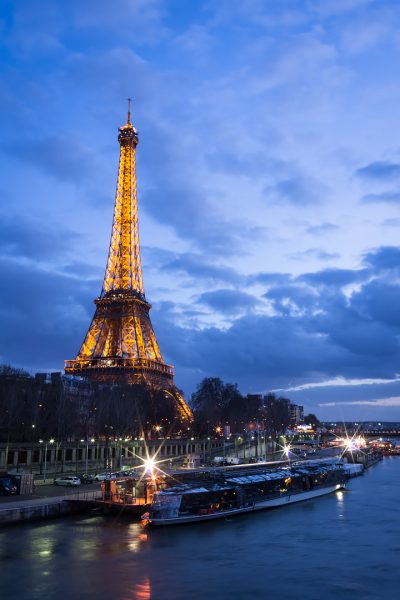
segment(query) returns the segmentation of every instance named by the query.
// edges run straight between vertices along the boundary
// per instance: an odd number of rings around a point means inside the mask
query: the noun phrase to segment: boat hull
[[[308,500],[332,493],[346,487],[344,483],[338,483],[333,485],[294,494],[287,494],[276,498],[258,502],[250,506],[211,513],[203,515],[190,515],[170,518],[151,519],[147,522],[151,525],[175,525],[193,523],[214,520],[233,516],[238,514],[242,514],[271,508],[275,508],[286,505]]]

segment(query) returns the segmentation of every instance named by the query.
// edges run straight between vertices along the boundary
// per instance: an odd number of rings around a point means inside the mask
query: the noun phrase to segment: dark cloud
[[[289,315],[303,312],[305,310],[311,312],[314,308],[318,307],[319,299],[319,294],[311,288],[303,285],[293,285],[277,285],[264,294],[264,297],[271,301],[272,304],[275,311],[282,315]]]
[[[325,380],[340,376],[346,378],[394,378],[400,359],[400,318],[395,309],[400,303],[400,286],[377,279],[371,281],[371,268],[354,270],[330,269],[313,274],[306,274],[282,283],[267,277],[270,288],[264,296],[271,304],[276,315],[269,316],[252,313],[237,318],[228,329],[179,327],[170,319],[163,319],[162,313],[156,313],[156,322],[169,356],[189,379],[217,373],[225,380],[236,381],[245,390],[266,390],[286,384]],[[215,310],[222,310],[226,316],[230,313],[230,302],[235,302],[236,292],[232,290],[219,290],[203,294],[207,303]],[[350,296],[344,294],[341,288],[352,283],[358,283],[357,291]],[[371,253],[370,259],[376,259],[383,254],[387,259],[382,263],[387,266],[388,248]],[[253,301],[245,295],[239,299],[251,305]],[[198,370],[189,375],[192,366]]]
[[[99,291],[101,287],[101,277],[103,273],[103,269],[96,265],[89,264],[85,262],[79,261],[72,261],[67,264],[62,266],[61,271],[67,275],[71,275],[83,279],[87,279],[91,280],[98,281],[99,287]]]
[[[373,193],[365,195],[361,198],[361,202],[368,203],[383,203],[381,202],[392,204],[400,204],[400,190],[398,191],[390,191],[379,193]]]
[[[231,315],[239,313],[245,310],[253,309],[260,302],[256,297],[241,291],[226,289],[220,289],[215,291],[205,292],[198,297],[197,302],[201,304],[206,305],[219,312]]]
[[[209,252],[223,254],[234,254],[240,251],[238,246],[241,230],[218,219],[210,221],[206,218],[208,200],[198,191],[194,190],[188,185],[182,183],[180,187],[173,177],[170,179],[166,179],[151,190],[145,190],[142,196],[143,200],[142,207],[147,212],[158,222],[172,226],[180,237],[193,240],[199,247],[207,247]]]
[[[362,281],[369,275],[369,271],[364,269],[356,270],[347,269],[329,268],[331,269],[326,269],[312,273],[306,273],[297,277],[297,281],[304,282],[316,287],[323,286],[330,286],[339,289],[344,286],[354,283]]]
[[[77,137],[64,135],[55,135],[44,138],[31,140],[25,138],[22,144],[20,139],[15,146],[10,147],[11,152],[20,159],[29,162],[35,166],[40,168],[48,174],[63,181],[68,181],[74,183],[79,183],[85,180],[91,179],[96,173],[95,167],[97,161],[96,156],[90,148],[83,143],[83,140]]]
[[[354,309],[366,319],[370,322],[373,321],[389,326],[400,328],[400,312],[398,308],[400,305],[400,286],[378,280],[374,280],[365,284],[360,292],[353,294],[351,301]]]
[[[161,270],[172,273],[185,273],[193,279],[218,283],[229,283],[235,285],[240,285],[244,278],[232,268],[220,266],[205,261],[201,255],[189,253],[176,256],[161,266]]]
[[[240,253],[245,243],[265,233],[265,228],[248,226],[241,220],[233,221],[217,216],[213,207],[222,200],[215,192],[209,190],[205,180],[201,180],[201,173],[196,171],[196,156],[190,159],[184,152],[184,144],[180,150],[171,143],[169,134],[156,123],[151,136],[141,150],[144,163],[150,170],[144,173],[145,178],[152,184],[145,187],[141,195],[141,207],[156,221],[163,224],[168,223],[181,238],[188,239],[203,251],[206,247],[208,254],[228,255]],[[208,218],[211,213],[213,218]]]
[[[290,257],[295,260],[303,261],[310,257],[314,257],[322,261],[326,261],[333,260],[340,258],[340,254],[335,252],[328,252],[320,248],[311,248],[304,251],[291,254]]]
[[[74,232],[65,229],[61,226],[56,230],[47,226],[44,222],[36,219],[24,216],[4,216],[0,221],[0,251],[3,256],[24,257],[30,260],[54,261],[54,258],[67,257],[72,244],[76,242],[81,236]]]
[[[306,233],[313,235],[323,235],[330,232],[335,231],[336,231],[340,228],[338,226],[332,223],[326,222],[328,223],[323,223],[315,225],[311,225],[306,228]]]
[[[392,270],[398,271],[400,268],[400,247],[384,246],[369,252],[364,255],[363,262],[374,269],[374,270],[379,272],[383,271]]]
[[[267,198],[271,198],[275,201],[285,201],[295,205],[305,205],[318,203],[322,201],[327,192],[327,188],[313,178],[302,174],[297,174],[282,180],[271,186],[267,186],[264,191]]]
[[[383,181],[389,181],[396,180],[400,178],[400,164],[383,161],[377,161],[369,164],[361,168],[356,171],[356,175],[362,178]]]
[[[286,283],[292,280],[292,276],[290,274],[286,273],[263,272],[248,276],[247,281],[249,285],[258,283],[268,285],[281,284]]]
[[[94,311],[93,300],[99,292],[97,284],[37,268],[12,260],[1,259],[0,264],[4,285],[0,286],[0,316],[2,325],[0,331],[1,362],[22,365],[31,369],[62,369],[64,359],[74,358],[85,335]]]

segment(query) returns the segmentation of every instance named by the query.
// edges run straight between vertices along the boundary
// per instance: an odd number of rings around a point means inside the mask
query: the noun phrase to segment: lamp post
[[[87,476],[88,472],[88,441],[87,439],[86,447],[85,464],[85,473]],[[92,438],[90,440],[91,443],[94,443],[96,439]]]
[[[42,448],[41,446],[40,457],[40,475],[42,475],[42,469],[43,457]],[[39,439],[39,444],[43,444],[43,440],[41,439]]]
[[[31,447],[30,466],[30,472],[33,473],[33,463],[34,445],[34,440],[35,424],[32,424],[31,429],[32,433],[31,434]],[[17,467],[17,471],[18,473],[18,469]]]
[[[44,480],[46,480],[47,470],[47,443],[46,441],[45,448],[45,452],[44,469]],[[49,441],[50,444],[52,444],[54,443],[54,439],[52,437]]]
[[[80,443],[84,443],[85,441],[84,439],[80,439],[80,440],[81,441],[77,442],[76,455],[76,473],[78,473],[78,467],[79,457],[80,447]]]
[[[47,470],[47,457],[48,443],[53,444],[55,440],[52,438],[48,441],[50,442],[45,441],[44,454],[44,469],[43,478],[44,482],[46,480]],[[41,475],[42,473],[42,458],[40,467]],[[41,438],[38,443],[43,444],[43,440]]]

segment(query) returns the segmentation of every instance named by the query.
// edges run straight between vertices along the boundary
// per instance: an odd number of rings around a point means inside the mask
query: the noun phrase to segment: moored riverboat
[[[154,494],[149,511],[141,517],[146,524],[155,525],[173,525],[213,520],[254,511],[282,506],[314,498],[328,494],[345,487],[347,477],[342,464],[321,463],[310,466],[302,464],[274,469],[264,469],[253,471],[242,469],[235,472],[224,472],[223,477],[214,482],[206,481],[196,484],[182,484],[159,491]]]
[[[129,514],[139,519],[144,510],[150,507],[155,490],[163,488],[162,482],[157,482],[153,477],[143,476],[132,476],[118,477],[114,479],[109,478],[102,481],[101,488],[101,498],[96,501],[98,507],[102,508],[104,513],[115,512]]]

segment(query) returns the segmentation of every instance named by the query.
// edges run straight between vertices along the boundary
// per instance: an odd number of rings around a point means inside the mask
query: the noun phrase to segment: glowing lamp
[[[144,461],[144,465],[145,473],[148,473],[153,474],[154,464],[154,460],[153,458],[149,458]]]

